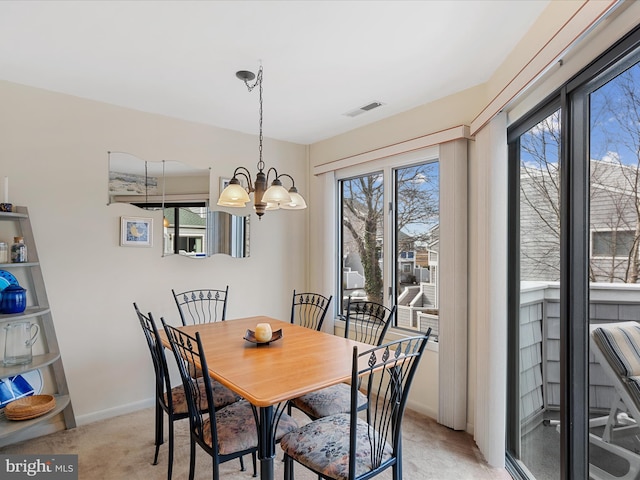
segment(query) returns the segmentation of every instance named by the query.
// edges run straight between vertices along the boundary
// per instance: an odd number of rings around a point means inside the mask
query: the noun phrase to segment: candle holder
[[[12,207],[13,207],[11,203],[0,203],[0,212],[12,212]]]

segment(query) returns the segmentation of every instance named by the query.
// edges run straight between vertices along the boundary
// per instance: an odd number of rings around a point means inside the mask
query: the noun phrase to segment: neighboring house
[[[416,283],[416,277],[414,272],[417,265],[416,261],[417,257],[416,247],[413,238],[401,230],[398,234],[398,240],[399,250],[397,260],[397,265],[400,285],[408,285]]]
[[[191,207],[189,208],[179,208],[179,230],[178,247],[181,254],[188,255],[205,254],[207,221],[206,216],[206,207]],[[165,208],[164,214],[169,226],[165,228],[165,234],[169,244],[164,246],[169,249],[165,253],[171,252],[175,236],[175,208]],[[203,214],[193,211],[203,209]]]
[[[636,206],[638,199],[638,188],[635,184],[639,173],[637,168],[610,162],[591,160],[590,225],[590,281],[595,282],[614,282],[637,283],[638,255],[636,244],[640,234],[640,223]],[[547,171],[528,166],[521,169],[521,199],[520,206],[521,244],[521,280],[526,281],[559,281],[559,262],[560,254],[559,231],[559,180],[556,164],[547,164]]]
[[[399,294],[397,302],[397,324],[401,327],[424,332],[427,328],[432,327],[432,338],[437,341],[439,333],[439,287],[438,283],[439,275],[439,224],[430,229],[425,246],[420,247],[415,256],[416,264],[414,271],[415,278],[421,279],[417,285],[406,285]]]

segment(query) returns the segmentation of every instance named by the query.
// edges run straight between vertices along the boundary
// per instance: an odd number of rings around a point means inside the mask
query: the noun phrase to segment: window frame
[[[383,243],[382,254],[384,259],[382,268],[384,305],[388,307],[395,305],[395,282],[397,266],[395,253],[396,248],[394,211],[396,202],[395,181],[395,170],[401,168],[433,162],[441,162],[439,147],[433,146],[406,153],[394,155],[358,165],[348,167],[335,171],[336,197],[337,212],[336,217],[337,226],[336,245],[336,272],[335,287],[336,295],[340,300],[342,293],[342,244],[343,240],[342,203],[342,181],[365,175],[381,172],[384,191],[383,195],[385,210],[383,217]],[[415,334],[415,330],[410,330],[392,325],[390,330],[405,333],[411,332]],[[336,302],[338,317],[342,314],[340,306],[340,302]]]

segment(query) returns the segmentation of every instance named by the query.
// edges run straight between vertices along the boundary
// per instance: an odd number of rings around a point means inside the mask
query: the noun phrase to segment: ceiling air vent
[[[371,102],[371,103],[348,112],[344,114],[345,116],[354,117],[372,110],[379,107],[383,105],[383,103],[379,102]]]

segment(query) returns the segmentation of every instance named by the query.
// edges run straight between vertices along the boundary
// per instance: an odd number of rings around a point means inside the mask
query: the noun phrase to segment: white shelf
[[[39,266],[39,262],[24,262],[22,263],[0,263],[0,269],[27,267]]]
[[[50,307],[27,307],[25,311],[20,313],[8,314],[0,314],[0,323],[6,323],[11,321],[22,320],[38,317],[50,312]]]
[[[28,218],[28,214],[27,213],[19,212],[13,211],[15,212],[0,212],[0,220],[11,220],[24,219]]]
[[[6,366],[0,362],[0,378],[5,378],[25,373],[42,368],[53,363],[60,358],[60,354],[57,352],[52,352],[42,355],[34,355],[31,363],[23,365],[16,365]]]
[[[39,417],[33,419],[16,421],[6,419],[3,409],[0,415],[0,439],[4,439],[15,433],[23,432],[25,430],[36,426],[52,418],[59,414],[70,405],[70,397],[67,395],[53,395],[56,400],[56,405],[53,410]]]
[[[0,212],[0,221],[12,221],[15,225],[8,230],[16,236],[23,236],[27,248],[28,256],[33,261],[22,263],[1,263],[0,269],[11,269],[18,271],[21,285],[33,292],[33,297],[40,305],[28,305],[24,312],[12,314],[0,314],[0,325],[13,321],[32,320],[40,325],[39,334],[44,344],[45,353],[33,356],[33,360],[29,364],[5,366],[0,361],[0,380],[36,370],[42,371],[46,380],[41,393],[54,395],[56,399],[56,406],[51,412],[31,420],[17,421],[6,420],[4,410],[0,410],[0,447],[29,438],[33,438],[66,428],[74,428],[76,425],[61,357],[45,286],[28,212],[26,207],[14,207],[14,212]]]

